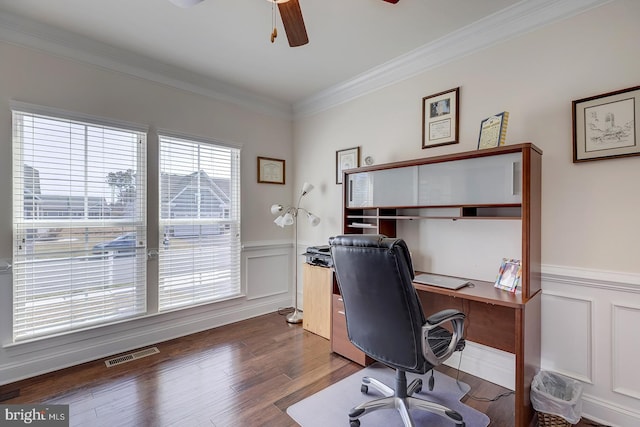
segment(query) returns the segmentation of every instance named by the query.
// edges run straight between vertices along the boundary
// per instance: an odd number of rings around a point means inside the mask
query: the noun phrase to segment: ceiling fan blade
[[[290,0],[282,3],[278,3],[278,7],[283,24],[290,46],[295,47],[307,44],[308,42],[308,38],[300,6],[298,0]]]

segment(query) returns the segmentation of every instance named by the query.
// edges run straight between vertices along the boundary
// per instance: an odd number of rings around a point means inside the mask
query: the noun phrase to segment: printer
[[[324,246],[314,246],[308,247],[305,253],[306,261],[308,264],[325,267],[332,267],[333,264],[330,252],[330,246],[326,245]]]

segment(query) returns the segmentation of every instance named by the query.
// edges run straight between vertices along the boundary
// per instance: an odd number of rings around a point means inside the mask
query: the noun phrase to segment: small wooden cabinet
[[[331,311],[332,293],[334,286],[334,274],[332,268],[317,266],[305,263],[303,266],[303,328],[309,331],[330,340],[331,326]]]

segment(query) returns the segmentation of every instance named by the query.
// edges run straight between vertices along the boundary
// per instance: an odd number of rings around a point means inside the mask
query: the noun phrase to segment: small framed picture
[[[505,111],[489,117],[481,121],[478,145],[478,149],[492,148],[504,145],[505,143],[509,113]]]
[[[522,273],[521,268],[521,261],[519,260],[503,258],[494,287],[512,292],[516,292],[520,283]]]
[[[458,115],[459,95],[459,87],[432,95],[423,98],[422,136],[422,149],[458,143],[459,121]]]
[[[265,157],[257,157],[257,169],[258,183],[285,184],[285,160]]]
[[[355,147],[353,148],[345,149],[336,151],[336,184],[342,184],[343,178],[343,170],[349,169],[356,168],[360,166],[360,147]]]
[[[640,129],[637,118],[640,110],[640,86],[637,86],[604,94],[572,101],[573,131],[573,163],[640,155],[638,136]]]

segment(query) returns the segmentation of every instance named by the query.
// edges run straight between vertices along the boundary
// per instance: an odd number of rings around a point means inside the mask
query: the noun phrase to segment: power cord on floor
[[[470,391],[466,393],[470,398],[477,401],[488,402],[493,402],[499,400],[500,398],[509,396],[516,393],[514,391],[510,391],[499,394],[491,398],[487,397],[481,397],[473,395]],[[461,391],[465,392],[459,380],[461,362],[462,358],[463,351],[461,351],[456,375],[456,382],[458,386]]]
[[[283,316],[291,313],[294,312],[294,308],[292,307],[287,307],[283,308],[278,308],[277,312],[279,315],[283,315]]]

